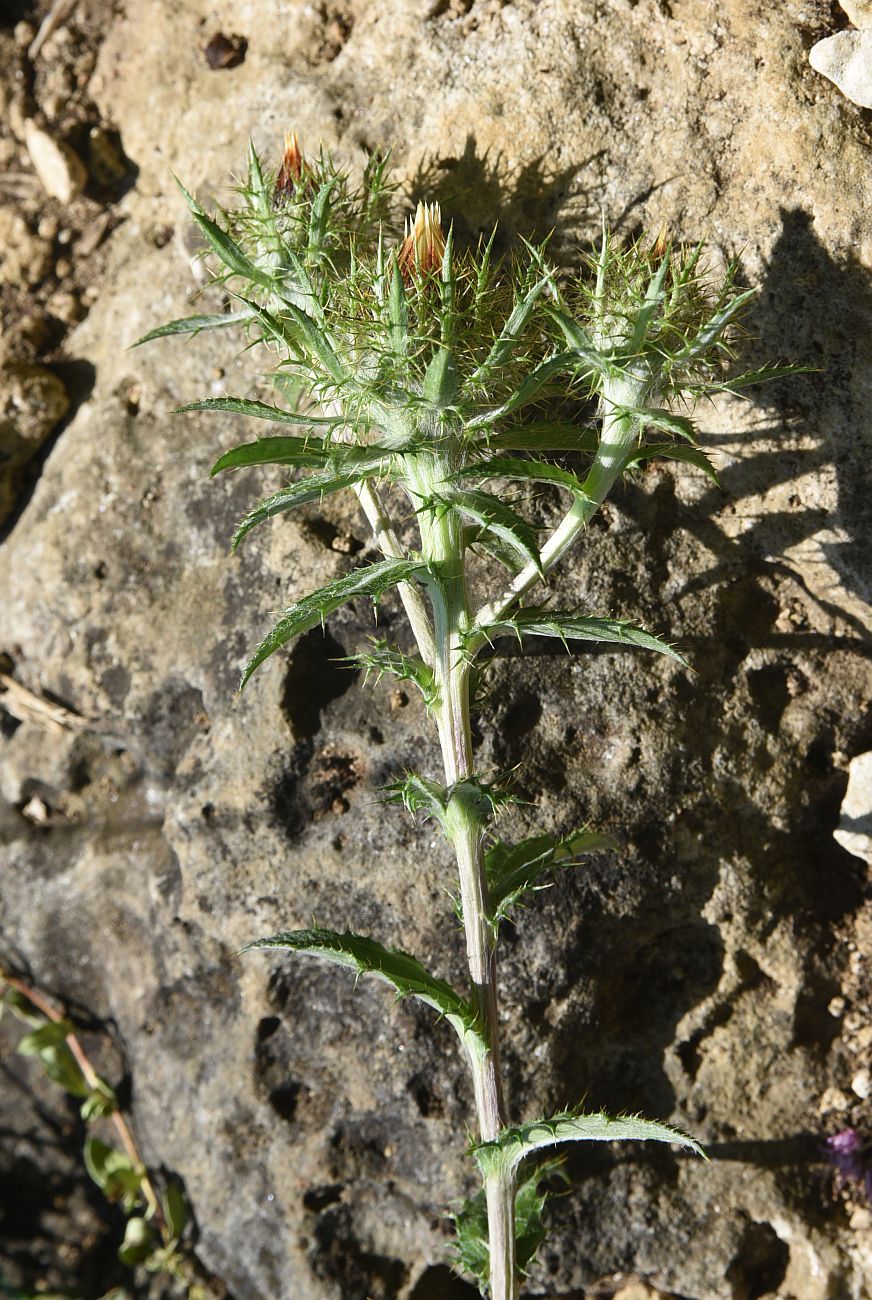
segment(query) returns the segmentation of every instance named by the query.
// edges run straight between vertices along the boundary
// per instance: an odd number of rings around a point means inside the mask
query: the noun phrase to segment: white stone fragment
[[[835,83],[848,99],[862,107],[872,108],[872,27],[860,31],[848,30],[839,32],[816,43],[810,51],[809,58],[812,67]]]
[[[24,126],[25,144],[38,177],[47,194],[66,204],[83,189],[87,180],[87,171],[81,160],[69,146],[58,142],[36,125],[32,119],[26,119]]]
[[[872,0],[840,0],[840,5],[856,28],[872,28]]]
[[[868,1098],[872,1092],[872,1077],[868,1068],[863,1068],[856,1073],[852,1079],[851,1084],[851,1088],[855,1095],[864,1100]]]
[[[838,843],[850,853],[872,865],[872,752],[867,752],[856,757],[850,762],[848,784],[841,807],[839,825],[833,833]]]

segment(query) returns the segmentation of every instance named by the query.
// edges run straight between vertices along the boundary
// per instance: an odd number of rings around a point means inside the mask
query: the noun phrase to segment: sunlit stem
[[[448,805],[444,827],[456,855],[470,981],[482,1031],[483,1049],[468,1051],[481,1141],[495,1140],[506,1124],[500,1073],[495,937],[488,918],[490,911],[483,848],[484,822],[476,799],[464,796],[463,782],[475,776],[470,723],[470,661],[463,642],[471,623],[465,573],[465,550],[462,525],[456,513],[439,504],[448,487],[449,466],[431,453],[412,464],[408,484],[418,507],[423,557],[428,564],[435,648],[434,670],[438,695],[436,714],[446,785],[455,792]],[[514,1221],[514,1178],[498,1170],[485,1179],[490,1255],[490,1294],[493,1300],[518,1300]]]
[[[474,655],[486,640],[485,629],[505,616],[518,601],[559,562],[572,547],[625,468],[638,437],[639,423],[626,410],[640,407],[645,395],[645,383],[623,380],[607,389],[601,401],[602,429],[596,456],[582,487],[563,519],[541,548],[539,567],[530,562],[516,575],[500,596],[479,609],[467,639],[467,652]]]

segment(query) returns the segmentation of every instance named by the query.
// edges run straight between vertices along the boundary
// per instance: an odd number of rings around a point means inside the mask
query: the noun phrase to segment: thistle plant
[[[473,250],[458,250],[436,204],[421,204],[402,230],[394,224],[395,197],[384,160],[371,159],[358,188],[327,154],[308,160],[290,136],[279,172],[266,173],[253,149],[235,207],[210,217],[190,195],[184,194],[233,303],[230,313],[189,317],[154,330],[145,339],[240,325],[270,363],[275,401],[229,396],[194,402],[181,410],[220,412],[266,422],[269,432],[221,455],[212,473],[266,465],[287,466],[289,483],[249,511],[236,528],[232,549],[264,521],[343,490],[355,492],[382,557],[293,600],[253,652],[242,673],[241,688],[267,659],[351,600],[379,598],[395,587],[408,617],[410,646],[375,641],[355,658],[366,671],[415,684],[439,736],[443,773],[407,773],[387,790],[388,798],[437,823],[457,858],[457,910],[465,937],[469,986],[457,990],[413,957],[370,936],[313,928],[274,934],[247,946],[313,955],[386,980],[400,997],[418,997],[453,1027],[468,1065],[475,1099],[477,1137],[471,1152],[482,1188],[456,1210],[457,1262],[495,1300],[513,1298],[543,1236],[544,1185],[556,1162],[536,1165],[536,1154],[567,1141],[653,1140],[700,1151],[696,1141],[658,1121],[577,1110],[513,1125],[501,1081],[497,961],[499,935],[520,904],[552,877],[612,843],[587,827],[559,838],[541,832],[509,844],[496,833],[497,815],[515,799],[507,778],[477,770],[471,738],[472,684],[480,656],[501,636],[593,642],[685,660],[662,635],[585,608],[564,610],[542,598],[544,579],[576,543],[616,482],[651,458],[674,458],[716,477],[689,418],[697,400],[784,373],[776,367],[727,379],[732,330],[754,291],[736,288],[734,265],[718,278],[705,271],[702,246],[687,251],[659,238],[622,246],[606,231],[576,275],[557,273],[544,247],[524,243],[512,257],[495,258],[492,239]],[[565,498],[565,514],[546,536],[524,515],[508,484],[545,485]],[[470,594],[484,586],[490,594],[478,604]]]

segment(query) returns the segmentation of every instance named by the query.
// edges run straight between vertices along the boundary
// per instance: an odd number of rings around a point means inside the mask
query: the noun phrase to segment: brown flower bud
[[[410,283],[414,274],[425,274],[440,270],[445,250],[445,237],[442,229],[439,203],[419,203],[413,220],[407,217],[405,237],[398,252],[398,266],[406,283]]]
[[[669,247],[668,230],[667,223],[663,220],[656,238],[650,250],[649,257],[652,262],[661,260],[667,252]]]
[[[282,161],[276,181],[274,196],[274,200],[277,204],[286,198],[293,197],[297,183],[302,177],[305,165],[303,157],[299,147],[297,132],[290,132],[285,134],[285,146]]]

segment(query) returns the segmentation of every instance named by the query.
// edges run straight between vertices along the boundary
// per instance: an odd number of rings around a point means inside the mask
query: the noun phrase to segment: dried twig
[[[53,33],[68,17],[74,8],[77,0],[54,0],[54,3],[39,28],[37,33],[28,50],[28,55],[31,60],[35,59],[45,42]]]
[[[53,702],[35,694],[7,674],[0,672],[0,703],[5,710],[21,722],[30,722],[56,734],[79,729],[86,725],[86,719],[61,705]]]

